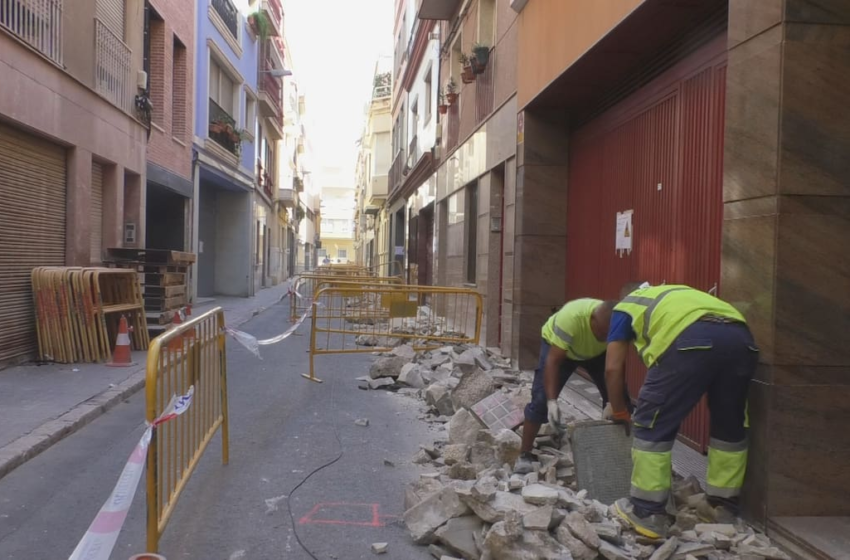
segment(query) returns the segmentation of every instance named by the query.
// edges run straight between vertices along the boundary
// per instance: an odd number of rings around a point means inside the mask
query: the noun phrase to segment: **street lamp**
[[[292,75],[291,71],[287,69],[273,69],[271,70],[261,71],[260,74],[268,74],[275,78],[280,78],[287,77]]]

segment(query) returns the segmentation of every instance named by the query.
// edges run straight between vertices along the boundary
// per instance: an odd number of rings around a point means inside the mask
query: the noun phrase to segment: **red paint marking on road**
[[[318,503],[305,515],[299,519],[299,525],[314,524],[327,525],[354,526],[378,528],[386,526],[380,519],[394,516],[384,516],[380,514],[380,505],[376,503],[358,503],[336,502],[329,502],[325,503]],[[353,521],[337,519],[332,519],[316,518],[315,516],[324,508],[332,509],[337,508],[369,508],[371,512],[371,521]]]

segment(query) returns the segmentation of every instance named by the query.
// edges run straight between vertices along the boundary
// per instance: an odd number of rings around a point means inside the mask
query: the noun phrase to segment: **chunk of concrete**
[[[405,510],[408,510],[428,497],[438,492],[443,488],[443,484],[439,481],[439,476],[434,477],[427,474],[422,474],[419,479],[405,486],[404,506]]]
[[[488,502],[492,500],[498,490],[498,480],[493,476],[484,476],[476,480],[471,490],[471,496],[481,502]]]
[[[450,519],[468,514],[470,509],[459,497],[457,493],[451,488],[444,487],[438,492],[430,496],[404,513],[403,520],[416,544],[428,544],[432,541],[435,531]]]
[[[604,523],[596,523],[592,524],[592,527],[597,534],[602,540],[607,541],[618,546],[622,544],[621,533],[621,525],[614,523]]]
[[[786,553],[775,547],[759,547],[751,545],[741,544],[734,551],[743,557],[748,555],[753,557],[762,558],[766,560],[790,560],[790,557]]]
[[[495,392],[496,388],[491,378],[482,370],[477,367],[467,373],[464,373],[456,387],[452,390],[451,397],[453,406],[455,410],[472,407],[477,403]]]
[[[679,545],[679,540],[675,537],[670,537],[651,555],[650,560],[668,560],[676,551]]]
[[[477,442],[470,448],[470,462],[480,471],[485,469],[498,467],[503,464],[498,458],[495,447],[486,443]]]
[[[534,505],[554,505],[558,502],[559,494],[558,490],[539,484],[532,484],[522,488],[522,498],[527,502]]]
[[[413,363],[408,363],[402,367],[398,378],[398,382],[414,388],[424,388],[426,384],[421,374],[420,367]]]
[[[462,461],[449,467],[447,474],[450,478],[458,480],[471,481],[476,479],[479,471],[473,465],[466,461]]]
[[[503,520],[507,511],[514,511],[521,515],[534,511],[537,507],[528,503],[519,495],[501,491],[497,491],[494,497],[488,502],[481,502],[471,497],[462,496],[461,498],[472,510],[479,517],[489,523],[495,523]]]
[[[467,461],[469,457],[469,446],[463,443],[453,444],[446,445],[443,449],[442,456],[445,462],[445,464],[450,466],[457,463]]]
[[[599,549],[599,554],[607,560],[632,560],[633,556],[621,548],[606,541],[601,541]]]
[[[553,521],[554,512],[555,508],[551,505],[540,507],[533,511],[528,513],[523,516],[523,525],[526,529],[531,530],[548,531]]]
[[[597,552],[593,550],[572,534],[566,525],[562,524],[555,530],[555,539],[569,550],[574,560],[595,560],[597,557]]]
[[[379,357],[370,367],[370,378],[375,379],[387,377],[397,378],[401,372],[401,368],[411,360],[399,356]]]
[[[724,535],[728,537],[732,537],[736,536],[738,532],[734,525],[730,524],[712,524],[700,523],[695,525],[694,529],[698,535],[705,533],[716,533]]]
[[[467,409],[459,409],[452,417],[448,425],[449,442],[454,444],[463,443],[471,446],[476,442],[478,433],[483,427]]]
[[[506,534],[504,521],[494,525],[488,533],[484,543],[485,554],[489,554],[490,560],[563,560],[570,557],[570,551],[544,531],[524,531],[519,538]]]
[[[571,512],[563,522],[574,536],[583,542],[591,549],[598,550],[600,546],[601,542],[599,537],[593,528],[581,514],[577,512]]]
[[[503,429],[496,434],[497,459],[500,464],[508,464],[513,466],[520,454],[522,439],[519,435],[509,429]]]
[[[464,374],[469,373],[476,369],[477,365],[473,351],[468,349],[464,351],[454,359],[454,366],[459,369]]]
[[[425,397],[426,403],[435,408],[442,415],[451,416],[454,412],[454,408],[451,401],[451,388],[449,382],[439,381],[428,386],[425,390]]]
[[[373,390],[377,390],[381,388],[394,385],[393,379],[389,377],[381,377],[374,379],[370,379],[367,383],[369,389]]]
[[[685,560],[686,556],[690,555],[698,558],[705,557],[716,551],[714,546],[699,542],[694,543],[688,542],[681,543],[672,556],[672,560]]]
[[[391,354],[394,356],[403,358],[407,361],[411,361],[415,359],[416,355],[415,349],[409,344],[405,344],[396,347],[392,350]]]
[[[475,543],[474,534],[483,529],[483,521],[475,516],[467,516],[451,519],[444,525],[438,529],[435,534],[437,540],[450,551],[468,560],[478,560],[480,557],[480,553]]]

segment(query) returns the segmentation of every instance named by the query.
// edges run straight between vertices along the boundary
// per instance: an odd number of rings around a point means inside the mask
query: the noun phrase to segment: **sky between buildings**
[[[318,173],[322,167],[340,167],[353,184],[358,140],[364,124],[364,106],[371,97],[374,67],[378,56],[392,53],[393,0],[283,0],[285,16],[285,30],[293,61],[295,78],[302,93],[306,94],[307,116],[306,126],[313,152],[311,160]]]

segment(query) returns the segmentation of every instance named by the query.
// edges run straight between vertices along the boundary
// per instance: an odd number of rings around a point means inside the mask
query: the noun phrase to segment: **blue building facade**
[[[253,261],[253,194],[256,186],[257,128],[258,94],[257,89],[259,40],[252,32],[246,17],[231,0],[197,0],[197,29],[194,146],[197,155],[194,168],[198,202],[194,217],[197,230],[197,294],[201,297],[220,295],[249,297],[254,294]]]

